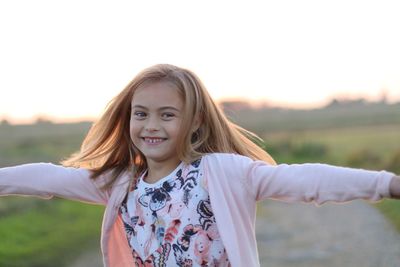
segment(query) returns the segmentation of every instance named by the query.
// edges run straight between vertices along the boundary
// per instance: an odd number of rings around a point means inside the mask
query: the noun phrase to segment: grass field
[[[31,162],[39,162],[43,161],[58,162],[65,157],[78,150],[83,139],[90,127],[91,123],[61,124],[41,123],[32,125],[0,125],[0,167]]]
[[[24,197],[7,197],[0,200],[0,266],[11,267],[43,267],[64,266],[69,263],[87,247],[99,242],[102,217],[104,207],[96,206],[58,199],[54,199],[50,201]],[[0,125],[0,167],[31,162],[49,162],[56,163],[78,149],[83,138],[90,126],[88,123],[74,124],[56,124],[43,123],[35,125]]]
[[[89,206],[84,204],[57,199],[52,201],[41,201],[49,203],[36,205],[41,208],[30,208],[7,216],[3,216],[0,220],[0,231],[1,235],[0,250],[0,266],[15,267],[26,267],[37,266],[46,267],[63,266],[72,262],[75,257],[87,249],[93,246],[95,242],[99,242],[99,236],[103,207],[95,206]]]
[[[389,161],[394,154],[400,150],[400,124],[396,125],[362,126],[357,126],[345,128],[329,129],[319,129],[303,130],[288,132],[277,132],[261,135],[267,144],[276,145],[288,143],[294,146],[300,146],[306,144],[312,144],[319,145],[325,148],[325,154],[319,159],[323,162],[334,164],[347,165],[351,156],[361,152],[373,154],[379,157],[379,162],[374,162],[370,168],[375,169],[385,167],[385,162]],[[301,158],[297,160],[303,160]]]
[[[278,162],[292,163],[297,162],[319,162],[371,169],[387,169],[400,173],[400,123],[398,117],[387,115],[395,112],[391,106],[389,111],[384,113],[379,106],[379,112],[371,114],[371,118],[377,118],[378,122],[374,119],[369,119],[364,109],[351,116],[341,111],[324,117],[327,111],[303,112],[304,118],[297,114],[296,121],[292,115],[286,114],[280,118],[273,116],[247,118],[249,114],[237,120],[245,120],[247,128],[256,132],[265,139],[267,149]],[[87,247],[99,241],[100,227],[103,207],[94,206],[58,199],[46,201],[33,198],[15,197],[5,197],[0,200],[0,266],[15,267],[57,266],[62,267]],[[31,162],[51,162],[56,163],[78,149],[91,123],[63,124],[40,123],[35,125],[0,125],[0,167]],[[400,230],[400,202],[385,200],[376,205],[393,223]]]

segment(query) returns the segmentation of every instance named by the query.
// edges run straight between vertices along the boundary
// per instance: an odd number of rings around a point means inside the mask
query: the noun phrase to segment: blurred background
[[[277,161],[286,163],[319,162],[371,169],[386,169],[400,174],[400,41],[397,37],[400,6],[396,1],[200,1],[149,1],[145,2],[125,1],[32,1],[0,1],[0,158],[0,167],[43,161],[57,163],[78,149],[91,124],[102,112],[107,104],[141,69],[157,63],[168,63],[191,69],[202,79],[211,94],[233,121],[261,136],[266,141],[262,145]],[[66,266],[86,248],[98,247],[102,208],[57,199],[50,201],[17,197],[7,197],[0,200],[0,266]],[[400,205],[391,201],[384,201],[375,206],[400,230]]]

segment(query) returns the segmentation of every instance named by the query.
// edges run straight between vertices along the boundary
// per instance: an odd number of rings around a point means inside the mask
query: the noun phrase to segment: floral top
[[[172,173],[153,184],[146,183],[143,178],[144,174],[137,181],[120,207],[121,216],[124,223],[127,239],[137,266],[230,266],[226,251],[220,237],[214,215],[211,207],[208,189],[203,177],[201,159],[187,165],[181,163]]]

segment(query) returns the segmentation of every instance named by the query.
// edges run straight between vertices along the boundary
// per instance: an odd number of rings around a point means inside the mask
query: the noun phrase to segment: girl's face
[[[183,100],[176,87],[169,83],[162,82],[156,83],[149,83],[138,88],[133,95],[131,106],[132,110],[130,122],[130,132],[131,138],[134,144],[144,155],[149,165],[160,164],[168,164],[164,167],[174,168],[179,164],[180,160],[177,155],[177,143],[179,136],[183,112]]]

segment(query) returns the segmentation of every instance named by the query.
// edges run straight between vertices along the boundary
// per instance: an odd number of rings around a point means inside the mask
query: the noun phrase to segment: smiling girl
[[[375,201],[386,197],[400,198],[400,177],[385,171],[371,171],[338,167],[322,164],[276,164],[270,155],[250,141],[258,137],[228,120],[213,101],[197,76],[189,70],[166,64],[152,66],[139,73],[109,105],[104,114],[93,126],[84,141],[80,152],[63,162],[64,166],[41,163],[23,165],[0,169],[0,195],[30,195],[48,198],[55,196],[86,202],[102,204],[106,206],[103,223],[101,241],[104,265],[113,267],[124,266],[259,266],[255,234],[256,201],[274,199],[293,202],[313,202],[320,204],[330,201],[342,202],[360,198]]]

